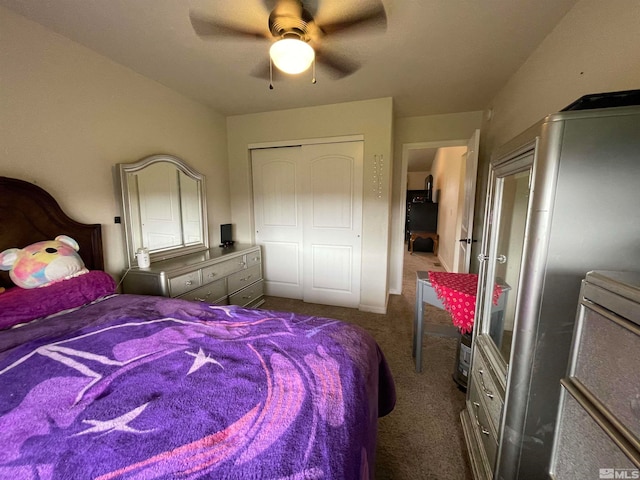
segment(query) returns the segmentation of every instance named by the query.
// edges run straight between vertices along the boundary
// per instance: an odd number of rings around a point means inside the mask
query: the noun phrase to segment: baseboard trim
[[[358,310],[366,312],[381,314],[386,314],[387,312],[387,303],[386,301],[384,307],[361,304],[359,305]]]

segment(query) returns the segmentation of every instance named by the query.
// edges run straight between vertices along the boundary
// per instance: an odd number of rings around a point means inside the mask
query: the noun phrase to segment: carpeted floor
[[[363,312],[353,309],[305,303],[301,301],[268,296],[261,308],[297,312],[339,319],[357,324],[368,330],[378,342],[386,357],[394,376],[397,392],[397,404],[393,412],[379,420],[378,445],[376,456],[376,479],[385,480],[468,480],[472,479],[458,413],[464,408],[465,395],[452,380],[457,346],[457,339],[427,336],[423,340],[423,371],[419,374],[415,372],[412,354],[412,331],[415,302],[415,272],[421,270],[444,271],[432,253],[416,252],[412,255],[405,255],[402,295],[391,295],[385,315]],[[451,321],[447,313],[425,304],[425,321],[450,325]]]

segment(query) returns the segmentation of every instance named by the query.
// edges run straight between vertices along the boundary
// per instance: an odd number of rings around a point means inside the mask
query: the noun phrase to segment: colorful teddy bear
[[[52,283],[80,275],[88,272],[81,258],[77,252],[79,248],[78,242],[66,235],[58,235],[55,240],[37,242],[21,249],[11,248],[0,253],[0,270],[10,271],[9,276],[15,285],[27,289],[46,286]]]

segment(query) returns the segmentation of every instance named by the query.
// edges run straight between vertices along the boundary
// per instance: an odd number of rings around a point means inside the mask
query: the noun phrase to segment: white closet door
[[[303,299],[302,280],[302,230],[300,197],[301,190],[300,159],[301,147],[287,147],[255,150],[252,151],[252,166],[256,243],[262,246],[263,262],[263,274],[265,281],[265,293],[269,295],[299,299]]]
[[[306,172],[305,199],[303,203],[303,259],[304,269],[303,278],[304,298],[306,302],[352,307],[358,307],[360,300],[363,161],[363,142],[349,142],[349,143],[304,145],[302,149]]]
[[[266,294],[301,299],[308,302],[353,307],[358,307],[360,299],[363,161],[363,142],[345,142],[330,144],[317,144],[292,147],[253,150],[252,155],[256,243],[262,245],[264,257],[263,262]]]

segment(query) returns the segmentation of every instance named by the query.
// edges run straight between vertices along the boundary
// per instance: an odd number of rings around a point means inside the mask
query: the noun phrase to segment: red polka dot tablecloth
[[[428,273],[430,282],[439,298],[452,318],[454,325],[459,328],[460,332],[463,334],[471,332],[473,327],[475,310],[478,279],[478,275],[474,274],[435,272],[429,271]],[[497,304],[502,291],[499,285],[494,285],[493,299],[493,303]]]

